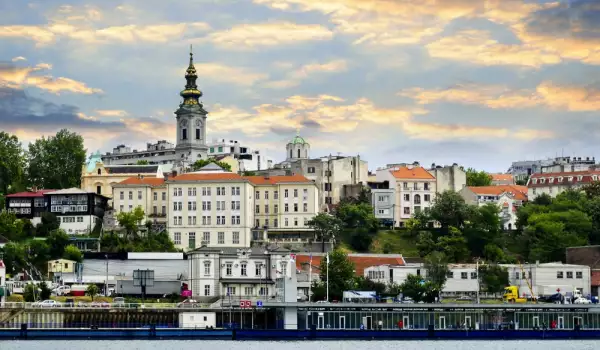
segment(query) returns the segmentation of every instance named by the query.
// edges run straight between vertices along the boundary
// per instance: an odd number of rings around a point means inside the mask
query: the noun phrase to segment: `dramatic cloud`
[[[218,63],[201,63],[195,65],[198,71],[199,71],[203,78],[207,78],[217,82],[226,83],[231,83],[243,86],[251,86],[258,82],[268,78],[268,74],[253,72],[248,69],[240,67],[233,67]]]
[[[302,81],[311,78],[315,78],[319,75],[342,72],[346,71],[349,68],[346,60],[339,59],[323,63],[312,63],[303,65],[296,69],[291,71],[284,79],[271,81],[262,85],[261,87],[277,89],[281,89],[294,87],[300,85]],[[288,70],[293,69],[293,64],[278,63],[278,67]]]
[[[128,114],[126,111],[122,110],[96,110],[96,113],[101,116],[106,117],[124,117],[128,115]]]
[[[51,64],[41,63],[33,67],[17,67],[13,65],[4,64],[0,63],[0,87],[3,86],[14,88],[21,88],[27,86],[33,86],[57,94],[65,91],[82,94],[91,94],[102,93],[102,89],[90,88],[84,83],[69,78],[61,77],[53,77],[49,75],[36,75],[35,73],[41,70],[48,70],[52,68]]]
[[[325,27],[320,25],[307,25],[281,21],[277,22],[237,25],[230,29],[216,32],[210,34],[207,39],[216,45],[227,49],[240,50],[289,44],[299,42],[330,40],[333,36],[333,33]]]
[[[595,111],[600,111],[600,89],[591,86],[585,87],[580,86],[558,85],[551,82],[542,82],[535,90],[511,89],[501,86],[489,86],[472,84],[468,85],[457,85],[450,88],[428,90],[421,88],[415,88],[402,91],[399,95],[413,99],[418,103],[424,105],[441,102],[446,102],[473,105],[480,105],[496,109],[518,109],[538,107],[546,107],[552,109],[574,112]]]

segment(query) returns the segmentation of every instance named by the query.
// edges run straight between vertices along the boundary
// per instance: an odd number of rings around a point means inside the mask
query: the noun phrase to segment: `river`
[[[503,350],[512,349],[543,350],[577,350],[598,349],[599,341],[452,341],[288,341],[284,342],[264,341],[180,341],[162,340],[148,341],[144,340],[124,341],[26,341],[0,341],[0,350],[63,350],[67,349],[88,350],[105,349],[118,350],[122,349],[131,350],[163,350],[168,349],[181,350],[216,349],[225,350],[344,350],[396,350],[400,349],[411,350]]]

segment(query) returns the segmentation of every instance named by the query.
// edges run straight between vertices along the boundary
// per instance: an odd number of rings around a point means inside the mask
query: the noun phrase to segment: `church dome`
[[[301,144],[303,145],[308,143],[301,137],[302,136],[297,135],[291,140],[290,144]]]

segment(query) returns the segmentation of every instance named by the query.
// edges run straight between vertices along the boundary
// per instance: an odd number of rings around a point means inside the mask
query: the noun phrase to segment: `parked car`
[[[103,308],[112,306],[107,302],[93,302],[88,306],[95,307],[101,307]]]
[[[201,307],[201,304],[196,301],[197,300],[191,299],[187,299],[182,302],[178,303],[177,306],[179,308],[194,308]]]
[[[574,300],[573,304],[590,304],[592,303],[591,300],[588,299],[584,297],[578,297],[578,298]]]
[[[43,300],[45,301],[36,302],[32,304],[32,306],[37,307],[43,307],[41,308],[50,307],[61,307],[62,305],[61,303],[55,300]]]
[[[125,307],[125,298],[121,297],[115,297],[113,300],[113,307]]]

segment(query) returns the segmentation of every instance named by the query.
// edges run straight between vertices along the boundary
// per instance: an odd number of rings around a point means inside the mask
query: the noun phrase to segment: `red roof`
[[[527,186],[511,185],[496,185],[494,186],[468,186],[469,190],[478,195],[500,196],[503,193],[507,192],[513,195],[514,199],[523,201],[527,200]]]
[[[600,270],[592,270],[591,273],[591,285],[594,286],[600,286]]]
[[[435,177],[430,173],[422,167],[418,166],[414,166],[410,168],[406,166],[403,166],[391,172],[394,177],[398,179],[435,179]]]
[[[41,190],[37,190],[36,192],[30,191],[21,192],[12,194],[5,196],[8,198],[12,198],[33,197],[43,197],[45,193],[53,192],[57,190],[51,189],[43,189]]]
[[[272,185],[280,183],[310,183],[313,182],[302,175],[295,174],[294,175],[282,176],[246,176],[243,178],[249,180],[252,184],[257,185]]]
[[[169,180],[172,181],[225,181],[238,180],[243,181],[243,178],[239,175],[235,173],[186,173],[177,176]]]
[[[527,185],[529,188],[562,185],[576,185],[584,183],[589,183],[600,179],[600,171],[587,170],[585,171],[568,172],[546,173],[538,173],[531,175]]]
[[[165,181],[163,178],[139,177],[131,177],[127,179],[118,183],[118,184],[123,185],[142,185],[159,186],[163,185]]]
[[[365,268],[372,266],[385,265],[405,265],[404,259],[399,256],[385,256],[374,254],[371,255],[367,254],[349,254],[348,257],[350,261],[354,263],[357,276],[363,276]],[[297,254],[296,259],[296,266],[298,270],[302,269],[302,266],[309,264],[310,259],[310,255],[306,253]],[[312,266],[320,266],[322,256],[312,256]]]
[[[492,181],[513,181],[513,175],[511,174],[488,174],[492,177]]]

